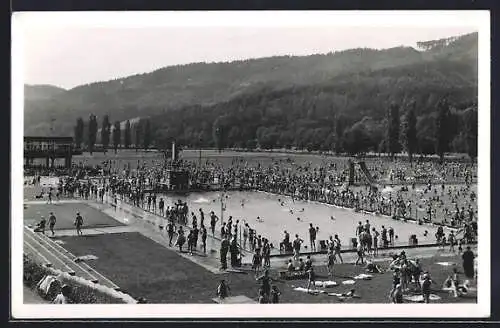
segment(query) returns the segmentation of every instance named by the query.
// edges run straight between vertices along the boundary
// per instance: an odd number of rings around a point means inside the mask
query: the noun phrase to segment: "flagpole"
[[[221,206],[221,225],[222,225],[224,221],[223,220],[224,204],[223,202],[224,198],[224,191],[223,193],[222,191],[220,200]]]

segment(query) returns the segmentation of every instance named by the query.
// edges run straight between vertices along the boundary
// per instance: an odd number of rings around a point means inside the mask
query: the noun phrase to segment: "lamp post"
[[[202,148],[201,150],[202,146],[202,139],[200,136],[199,141],[199,166],[201,170],[201,154]]]
[[[220,202],[221,206],[221,226],[224,223],[223,218],[223,214],[225,209],[224,206],[224,200],[225,194],[224,190],[221,194]]]
[[[216,130],[216,135],[218,140],[216,141],[218,141],[216,146],[217,146],[219,154],[221,151],[221,147],[220,143],[221,145],[220,127],[217,127]]]

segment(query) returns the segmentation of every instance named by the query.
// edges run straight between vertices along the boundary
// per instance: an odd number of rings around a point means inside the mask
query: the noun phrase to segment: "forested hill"
[[[315,85],[286,88],[267,86],[254,93],[238,97],[229,101],[206,107],[194,106],[156,116],[151,118],[156,141],[166,141],[174,139],[185,145],[197,145],[201,141],[204,146],[214,146],[216,129],[220,129],[223,147],[245,147],[252,148],[258,145],[263,148],[292,147],[329,150],[340,148],[335,144],[349,142],[350,131],[360,132],[364,138],[360,151],[378,150],[386,134],[386,113],[392,103],[398,105],[402,123],[410,103],[414,101],[417,118],[417,131],[419,152],[434,153],[435,120],[439,101],[447,97],[451,105],[451,116],[450,150],[465,152],[465,135],[459,135],[465,123],[462,118],[466,109],[475,108],[477,95],[477,82],[473,77],[475,70],[468,65],[443,61],[435,61],[355,74],[346,74]],[[357,149],[345,144],[344,150]]]
[[[58,87],[50,85],[24,85],[24,96],[26,101],[36,101],[49,99],[58,95],[66,91],[65,89]]]
[[[378,95],[405,88],[410,94],[413,89],[422,90],[430,85],[437,85],[462,97],[477,85],[477,34],[469,34],[447,43],[433,46],[427,45],[425,52],[409,47],[401,47],[383,50],[365,49],[355,49],[321,55],[315,55],[299,57],[285,56],[238,61],[227,63],[198,63],[163,68],[153,72],[105,82],[94,83],[77,87],[44,100],[30,101],[25,99],[25,134],[44,134],[49,131],[51,118],[57,119],[53,130],[59,134],[72,134],[76,119],[80,117],[87,119],[91,112],[101,117],[108,113],[112,121],[121,121],[135,117],[147,117],[198,104],[208,109],[226,104],[231,101],[238,103],[241,99],[260,99],[263,92],[267,94],[282,90],[283,94],[307,89],[307,96],[313,98],[300,100],[305,106],[293,109],[305,114],[310,110],[308,103],[315,99],[325,104],[331,109],[336,108],[355,110],[361,113],[375,109],[372,105],[386,101]],[[285,103],[275,100],[271,105],[287,112]],[[347,93],[346,98],[340,97],[340,91],[331,89],[343,86]],[[412,74],[423,74],[432,81],[412,78]],[[287,95],[282,99],[300,98],[300,95]],[[366,79],[370,80],[370,89],[365,91]]]

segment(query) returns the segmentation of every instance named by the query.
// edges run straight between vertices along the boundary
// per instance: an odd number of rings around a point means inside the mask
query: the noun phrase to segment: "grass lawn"
[[[76,217],[76,213],[79,212],[83,218],[84,222],[83,228],[96,228],[103,227],[122,226],[123,224],[115,220],[102,212],[83,203],[74,203],[58,204],[57,202],[53,204],[28,204],[26,209],[24,209],[24,224],[34,224],[39,222],[41,216],[43,216],[48,220],[51,211],[53,212],[57,220],[55,230],[66,229],[70,229],[74,228],[74,221]]]
[[[88,263],[134,297],[145,297],[152,303],[212,303],[218,281],[223,278],[229,283],[232,295],[244,295],[255,299],[259,286],[252,273],[246,274],[231,274],[217,275],[180,256],[174,251],[165,248],[138,233],[124,233],[78,237],[61,237],[65,242],[64,247],[76,255],[94,254],[99,259]],[[361,298],[348,300],[345,302],[366,303],[388,303],[387,297],[392,281],[392,272],[377,274],[372,281],[357,281],[354,287]],[[321,294],[317,296],[295,291],[292,286],[307,286],[306,280],[275,281],[275,283],[282,292],[281,303],[338,303],[338,298]],[[428,259],[422,259],[423,268],[429,270],[436,284],[435,288],[440,289],[443,282],[451,271],[450,267],[444,267],[434,263],[447,261],[461,263],[459,256],[449,257],[436,256]],[[336,265],[336,281],[340,282],[360,273],[365,269],[349,264]],[[475,295],[454,299],[446,292],[435,291],[442,298],[441,302],[476,302]],[[318,280],[326,280],[326,268],[318,263],[317,267]],[[339,286],[328,289],[337,293],[349,291],[350,286]],[[271,275],[277,278],[277,270],[271,270]]]
[[[235,159],[244,159],[251,166],[255,166],[259,163],[265,166],[269,165],[275,160],[281,160],[285,166],[287,158],[291,158],[298,164],[303,165],[310,162],[314,166],[322,164],[324,160],[321,155],[313,154],[298,154],[276,153],[248,152],[240,152],[228,150],[220,153],[215,150],[202,150],[201,156],[202,162],[217,163],[229,168]],[[85,163],[88,165],[99,165],[106,160],[113,160],[122,167],[125,164],[130,164],[132,168],[136,167],[138,161],[149,164],[164,160],[164,156],[162,152],[152,151],[145,152],[143,151],[135,152],[135,150],[120,150],[116,155],[114,152],[102,153],[86,153],[73,157],[73,163]],[[180,153],[180,159],[198,163],[199,159],[199,150],[185,150]],[[348,159],[341,157],[330,157],[327,162],[336,162],[340,164],[344,163]]]
[[[223,276],[213,274],[200,266],[179,256],[175,251],[171,251],[138,233],[124,233],[120,234],[101,235],[78,237],[64,237],[60,238],[65,242],[64,247],[76,255],[92,254],[98,257],[98,260],[93,261],[89,264],[117,284],[120,288],[134,297],[146,297],[150,303],[212,303],[211,298],[215,297],[215,293],[218,282]],[[257,288],[257,283],[251,280],[251,276],[246,275],[240,280],[241,276],[228,278],[234,293],[248,295],[252,295]]]

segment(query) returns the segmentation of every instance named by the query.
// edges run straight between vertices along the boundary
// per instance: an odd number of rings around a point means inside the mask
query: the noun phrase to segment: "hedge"
[[[97,284],[92,285],[93,283],[82,278],[71,276],[68,274],[42,265],[24,253],[23,260],[24,267],[23,270],[23,280],[25,285],[34,290],[43,298],[52,302],[58,291],[54,291],[46,295],[41,295],[37,289],[37,284],[47,275],[55,275],[60,282],[71,287],[71,291],[70,302],[77,304],[113,304],[136,303],[138,302],[128,295]]]

